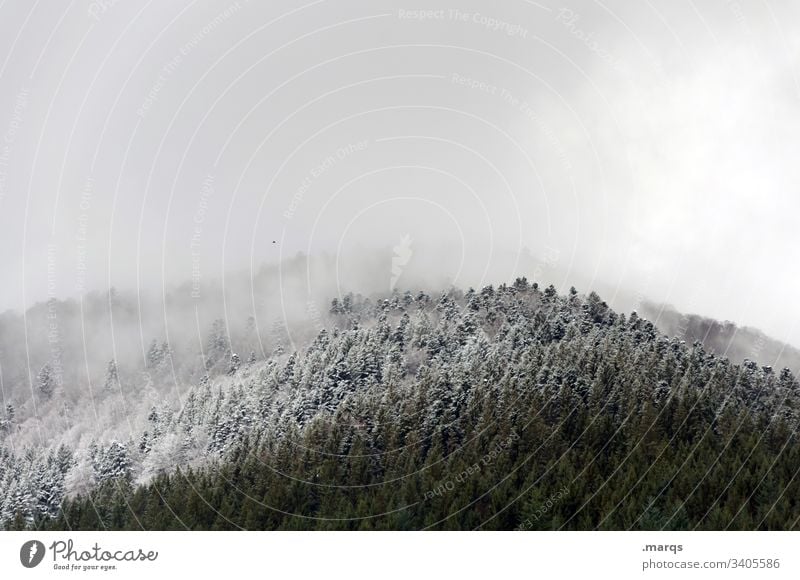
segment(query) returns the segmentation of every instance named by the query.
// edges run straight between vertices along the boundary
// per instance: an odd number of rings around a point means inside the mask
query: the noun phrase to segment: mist
[[[584,291],[597,288],[612,305],[627,310],[645,298],[689,312],[758,328],[778,339],[798,344],[794,295],[798,273],[793,219],[800,208],[797,194],[800,117],[798,113],[798,7],[791,2],[645,5],[625,3],[465,2],[458,8],[428,2],[424,10],[391,2],[252,3],[243,1],[139,6],[134,3],[6,4],[0,24],[0,132],[0,242],[3,248],[0,308],[20,312],[52,298],[81,300],[110,289],[139,297],[127,328],[113,337],[138,357],[151,338],[186,333],[196,343],[217,316],[236,326],[255,316],[260,329],[279,319],[304,318],[338,294],[453,285],[464,287],[506,282],[518,275]],[[101,362],[110,358],[106,339],[86,346]],[[310,257],[305,268],[297,268],[297,255]]]
[[[533,1],[404,4],[387,0],[155,1],[0,2],[0,477],[0,528],[24,529],[64,515],[62,499],[101,496],[121,481],[131,490],[174,472],[184,486],[182,469],[213,470],[243,452],[267,477],[254,477],[278,506],[262,522],[291,514],[299,483],[347,491],[319,513],[323,522],[349,522],[375,483],[390,483],[409,504],[396,510],[380,495],[376,510],[410,528],[400,509],[423,506],[448,469],[457,473],[494,449],[510,451],[470,484],[479,497],[453,494],[445,502],[473,509],[468,529],[500,504],[492,489],[508,494],[495,524],[516,527],[548,496],[537,483],[564,458],[571,462],[559,472],[598,479],[573,486],[592,497],[571,499],[547,516],[563,528],[587,505],[578,525],[609,529],[602,510],[621,507],[638,486],[639,519],[626,507],[623,528],[669,529],[668,509],[681,514],[679,526],[778,528],[788,516],[796,474],[791,442],[800,411],[800,345],[796,216],[800,214],[800,5],[789,0],[761,3]],[[731,477],[711,507],[689,500],[704,482],[721,482]],[[511,464],[545,443],[551,447],[512,479],[518,490],[504,483],[536,454]],[[535,487],[521,511],[505,510]],[[689,468],[682,451],[700,449]],[[395,485],[408,470],[417,483]],[[582,505],[563,519],[568,502]],[[675,469],[668,485],[656,480]]]

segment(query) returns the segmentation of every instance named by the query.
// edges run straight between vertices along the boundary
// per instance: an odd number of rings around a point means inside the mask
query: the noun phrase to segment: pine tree
[[[112,359],[108,362],[104,382],[104,391],[110,393],[119,391],[120,385],[116,361]]]
[[[210,371],[218,362],[228,360],[230,356],[230,341],[227,334],[225,324],[222,319],[216,319],[212,324],[207,340],[206,351],[206,368]]]
[[[146,357],[147,363],[147,367],[151,369],[155,369],[159,367],[162,361],[163,355],[160,344],[158,343],[156,339],[153,339],[150,344],[147,353]]]
[[[49,399],[54,394],[55,386],[55,380],[51,365],[47,362],[40,370],[37,376],[37,385],[38,391],[44,398]]]
[[[227,373],[229,375],[234,375],[238,371],[241,366],[241,361],[239,355],[235,353],[233,353],[230,358],[229,367]]]
[[[126,479],[130,477],[130,472],[131,464],[128,452],[126,446],[116,441],[112,441],[107,448],[97,451],[95,457],[95,474],[97,481],[101,483],[119,478]]]
[[[145,529],[211,528],[326,529],[602,529],[788,529],[798,518],[800,448],[795,443],[799,389],[794,375],[747,362],[740,365],[660,334],[651,323],[637,315],[617,315],[595,294],[543,292],[522,277],[511,285],[445,292],[435,303],[396,293],[371,300],[347,294],[330,326],[287,356],[277,353],[241,369],[220,323],[216,333],[224,338],[214,372],[185,370],[191,386],[176,412],[164,401],[149,407],[146,424],[126,442],[92,443],[75,451],[33,448],[0,451],[0,526],[21,527]],[[153,341],[149,352],[165,351]],[[236,377],[219,376],[230,368]],[[159,356],[148,356],[148,368]]]
[[[12,403],[8,403],[5,408],[4,412],[4,416],[0,420],[0,431],[5,432],[10,432],[13,428],[16,411]]]

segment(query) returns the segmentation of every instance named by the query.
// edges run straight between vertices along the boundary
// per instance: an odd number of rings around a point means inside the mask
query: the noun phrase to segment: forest
[[[0,456],[0,521],[6,529],[97,530],[793,530],[800,521],[800,458],[796,431],[800,408],[800,386],[791,369],[775,369],[752,360],[732,361],[696,341],[690,343],[667,335],[636,313],[617,313],[594,292],[584,295],[573,288],[564,294],[519,277],[514,283],[433,294],[406,291],[367,297],[351,293],[332,299],[321,329],[302,343],[278,344],[268,353],[240,351],[244,343],[228,337],[224,321],[215,321],[205,339],[201,371],[176,370],[176,345],[154,339],[146,353],[147,384],[186,383],[174,396],[127,397],[145,417],[112,439],[82,437],[80,445],[50,437],[46,444],[12,445],[17,421],[11,408],[3,416]],[[116,392],[124,370],[109,362],[102,387],[111,410],[127,399]],[[36,376],[37,396],[56,410],[59,395],[46,368]]]

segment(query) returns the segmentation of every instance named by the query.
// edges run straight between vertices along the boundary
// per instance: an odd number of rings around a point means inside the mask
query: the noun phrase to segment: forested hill
[[[759,330],[748,327],[740,327],[729,321],[722,322],[698,315],[680,313],[673,307],[644,301],[641,305],[641,314],[654,322],[659,329],[670,336],[679,336],[688,342],[701,341],[706,349],[737,362],[747,359],[758,361],[765,365],[770,365],[777,368],[789,368],[796,372],[800,369],[800,350],[768,336]]]
[[[800,454],[795,433],[800,405],[800,386],[790,371],[778,371],[747,361],[740,365],[706,351],[703,346],[668,338],[640,316],[614,313],[597,295],[561,295],[520,278],[512,285],[429,296],[420,291],[373,301],[350,295],[332,302],[328,327],[297,353],[277,350],[266,360],[245,361],[231,353],[228,374],[202,377],[182,399],[181,406],[153,405],[145,428],[123,441],[94,444],[76,454],[67,448],[36,454],[5,454],[0,469],[2,515],[8,528],[95,529],[797,529],[800,512]],[[81,493],[65,498],[65,486]]]

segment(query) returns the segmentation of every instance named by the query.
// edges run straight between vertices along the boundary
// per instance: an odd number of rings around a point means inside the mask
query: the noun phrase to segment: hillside
[[[682,314],[669,305],[659,305],[645,301],[641,306],[641,314],[653,322],[663,332],[670,336],[677,336],[689,343],[700,341],[707,350],[736,362],[740,362],[746,359],[756,361],[777,368],[790,368],[796,373],[800,370],[800,350],[768,336],[756,328],[740,327],[729,321],[723,322],[693,314]]]
[[[214,365],[172,403],[153,401],[142,427],[132,423],[127,437],[72,449],[68,446],[4,450],[0,471],[0,515],[8,528],[93,529],[795,529],[800,515],[797,473],[800,460],[795,430],[800,406],[800,387],[790,370],[777,371],[746,360],[741,366],[702,347],[667,337],[640,316],[614,313],[596,294],[559,296],[553,287],[542,289],[522,278],[514,284],[431,296],[421,291],[373,299],[350,295],[332,302],[324,330],[295,351],[278,347],[265,360],[233,354],[220,328]],[[169,354],[156,348],[152,376],[169,376]]]

